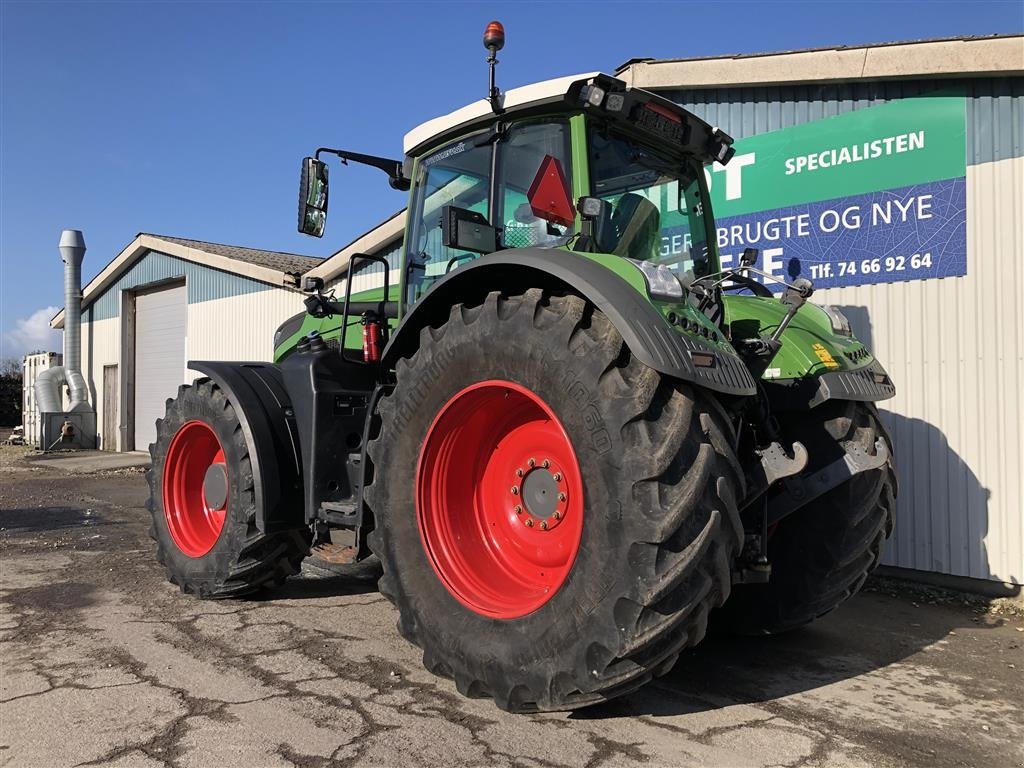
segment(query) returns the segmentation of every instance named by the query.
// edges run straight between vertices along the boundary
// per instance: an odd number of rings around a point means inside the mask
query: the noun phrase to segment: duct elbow
[[[37,377],[34,385],[37,407],[40,413],[55,413],[63,411],[61,388],[66,380],[63,365],[43,370]]]
[[[77,370],[65,371],[65,376],[69,391],[69,398],[70,402],[68,410],[73,412],[90,410],[88,400],[88,388],[83,375]]]

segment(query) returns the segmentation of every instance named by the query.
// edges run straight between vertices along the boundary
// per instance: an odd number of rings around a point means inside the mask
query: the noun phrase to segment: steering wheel
[[[773,294],[768,288],[761,283],[745,275],[732,271],[729,275],[730,284],[724,284],[720,287],[725,291],[747,288],[758,297],[772,298]]]

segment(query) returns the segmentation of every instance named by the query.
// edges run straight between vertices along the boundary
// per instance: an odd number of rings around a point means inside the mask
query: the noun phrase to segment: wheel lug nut
[[[556,482],[561,481],[562,477],[561,473],[556,472],[553,477]]]
[[[539,527],[543,530],[547,530],[548,526],[548,524],[546,521],[542,521]]]
[[[563,492],[558,494],[558,499],[560,502],[564,502],[566,500],[566,496]]]
[[[512,486],[511,491],[512,495],[518,495],[519,491],[519,487],[517,486]]]
[[[533,458],[529,458],[527,463],[530,468],[531,468],[535,467],[536,463],[535,459]]]
[[[521,468],[517,468],[516,473],[517,477],[523,477],[524,475],[524,470]]]
[[[553,512],[553,515],[554,519],[559,520],[561,519],[561,513],[557,510]]]
[[[519,504],[514,507],[514,513],[518,515],[522,513],[522,508]]]
[[[547,459],[545,459],[542,464],[543,468],[549,468],[550,466],[550,461]]]
[[[534,523],[533,518],[529,518],[525,521],[525,525],[528,527],[533,527]]]

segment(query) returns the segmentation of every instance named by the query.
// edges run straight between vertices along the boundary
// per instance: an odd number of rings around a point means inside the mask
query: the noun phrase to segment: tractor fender
[[[591,302],[609,318],[634,356],[642,363],[667,376],[690,382],[710,390],[733,396],[750,396],[756,394],[756,383],[739,357],[676,331],[643,294],[608,268],[575,253],[558,249],[527,248],[502,251],[484,256],[455,270],[435,283],[404,317],[393,333],[382,355],[384,367],[393,367],[399,358],[412,354],[419,343],[419,331],[426,326],[436,327],[447,321],[452,304],[484,299],[491,290],[513,295],[534,287],[577,294]],[[713,367],[697,367],[692,361],[692,355],[697,352],[713,354],[715,363]]]
[[[284,385],[279,365],[262,362],[190,361],[187,366],[206,375],[217,385],[231,402],[250,450],[256,511],[256,523],[260,531],[269,532],[300,527],[304,524],[300,443],[290,401]]]

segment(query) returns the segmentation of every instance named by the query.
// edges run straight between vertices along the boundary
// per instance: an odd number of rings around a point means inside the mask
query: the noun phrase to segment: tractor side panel
[[[726,395],[749,396],[756,393],[756,384],[738,355],[703,340],[675,330],[658,311],[642,290],[602,264],[573,252],[554,249],[519,249],[490,254],[461,267],[437,282],[403,318],[384,351],[384,366],[393,366],[400,357],[411,354],[419,342],[419,330],[427,326],[438,326],[447,320],[452,304],[482,300],[492,290],[514,295],[533,287],[576,293],[589,300],[609,318],[621,335],[633,355],[642,363],[662,373]],[[694,357],[704,361],[710,353],[714,365],[702,367],[694,364]]]
[[[188,366],[207,375],[221,388],[236,411],[250,451],[258,528],[266,533],[304,526],[300,444],[290,400],[285,389],[281,372],[277,365],[263,362],[189,361]]]

